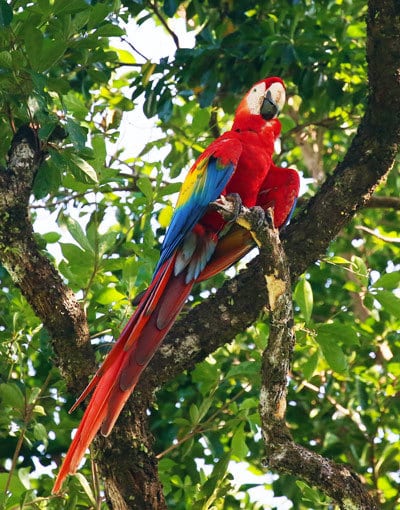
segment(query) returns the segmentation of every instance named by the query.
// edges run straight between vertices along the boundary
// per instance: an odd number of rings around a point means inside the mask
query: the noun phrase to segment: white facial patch
[[[274,82],[266,91],[266,86],[264,82],[262,82],[255,85],[249,92],[247,96],[247,101],[248,109],[251,114],[258,115],[260,114],[261,107],[264,100],[266,96],[267,91],[270,91],[272,99],[278,107],[280,113],[285,103],[285,96],[286,98],[285,90],[283,86],[280,82]]]
[[[286,98],[285,88],[283,86],[280,82],[275,82],[268,89],[271,93],[272,98],[276,105],[278,106],[279,112],[281,112],[284,106]]]
[[[247,103],[250,114],[259,115],[262,103],[264,99],[266,91],[266,87],[264,82],[255,85],[249,92],[247,96]]]

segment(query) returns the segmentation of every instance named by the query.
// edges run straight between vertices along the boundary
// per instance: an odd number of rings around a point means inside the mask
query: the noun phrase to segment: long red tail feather
[[[59,472],[52,493],[58,493],[66,476],[75,473],[88,447],[100,428],[103,435],[108,435],[113,427],[121,411],[134,388],[140,376],[169,330],[184,304],[193,286],[193,281],[186,283],[184,273],[174,277],[172,271],[174,256],[172,262],[168,261],[160,268],[152,284],[144,295],[136,311],[125,327],[119,339],[92,380],[74,405],[72,411],[93,390],[93,394]]]

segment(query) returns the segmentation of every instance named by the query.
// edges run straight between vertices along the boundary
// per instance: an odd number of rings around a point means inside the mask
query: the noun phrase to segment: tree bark
[[[281,473],[289,474],[305,481],[310,485],[316,487],[335,501],[344,510],[378,510],[378,504],[362,483],[358,476],[347,467],[336,463],[294,442],[289,429],[286,424],[286,416],[287,378],[289,373],[295,342],[294,321],[290,273],[288,261],[279,238],[279,233],[275,228],[265,226],[259,227],[253,225],[260,249],[260,256],[268,299],[270,333],[267,346],[263,354],[261,373],[260,410],[262,433],[266,451],[266,463],[268,467]]]
[[[110,438],[95,440],[100,468],[105,477],[107,497],[112,508],[165,508],[161,485],[156,474],[156,460],[151,447],[152,439],[147,426],[146,412],[154,389],[195,364],[254,322],[267,302],[261,262],[259,256],[246,270],[224,285],[214,296],[195,308],[176,324],[143,376],[127,411]],[[367,57],[369,65],[370,94],[364,118],[344,160],[281,236],[293,280],[324,254],[330,242],[351,219],[357,211],[368,203],[377,185],[392,167],[400,139],[400,4],[395,0],[370,0],[367,20],[368,36]],[[71,391],[78,394],[94,369],[94,358],[84,314],[79,304],[36,244],[28,213],[28,203],[34,177],[42,157],[41,148],[31,128],[24,128],[17,133],[12,145],[7,169],[0,172],[0,260],[50,333],[59,366]],[[323,473],[325,458],[319,461],[319,472]],[[348,478],[347,471],[340,474]],[[276,449],[282,445],[277,441]]]
[[[29,200],[35,176],[43,155],[36,132],[25,125],[14,136],[8,156],[7,168],[0,172],[0,260],[50,334],[53,347],[57,356],[58,365],[71,391],[77,393],[81,391],[95,367],[93,352],[88,343],[89,331],[85,315],[73,293],[63,282],[60,276],[49,261],[41,252],[36,242],[29,214]],[[71,348],[76,351],[74,356],[71,352]]]

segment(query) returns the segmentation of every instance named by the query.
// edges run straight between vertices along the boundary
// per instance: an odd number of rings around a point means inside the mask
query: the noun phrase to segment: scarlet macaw
[[[254,246],[250,234],[233,223],[227,224],[219,213],[209,208],[209,204],[223,195],[238,194],[244,207],[259,205],[265,208],[273,206],[276,227],[282,226],[288,218],[298,193],[299,183],[298,175],[294,170],[279,168],[271,163],[275,139],[279,136],[281,127],[277,117],[285,102],[285,88],[281,78],[273,77],[259,81],[248,92],[238,106],[232,128],[210,144],[192,166],[182,186],[173,216],[162,246],[160,257],[150,286],[141,298],[136,310],[102,365],[76,403],[73,409],[93,390],[93,394],[55,482],[53,492],[58,493],[67,474],[75,472],[87,448],[100,428],[103,435],[108,435],[140,376],[171,327],[190,293],[195,282],[203,280],[230,266]]]

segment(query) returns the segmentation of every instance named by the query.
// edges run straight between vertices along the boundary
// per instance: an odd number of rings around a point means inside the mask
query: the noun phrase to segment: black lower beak
[[[268,91],[264,100],[263,101],[261,108],[260,113],[264,120],[270,120],[276,117],[279,113],[279,109],[275,102],[273,100],[270,91]]]

